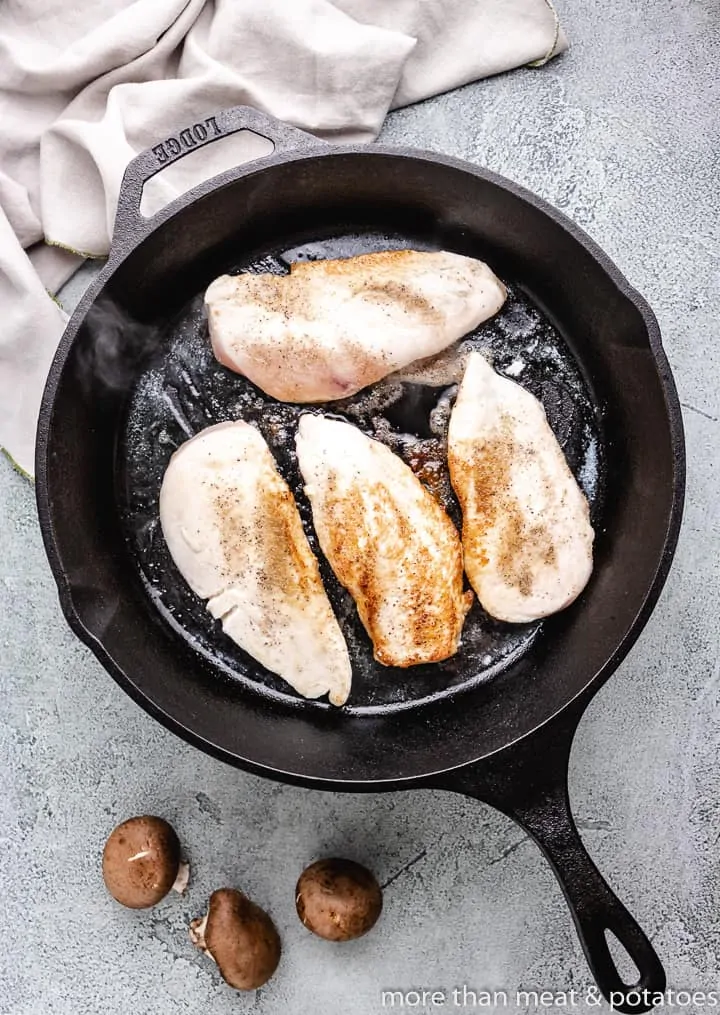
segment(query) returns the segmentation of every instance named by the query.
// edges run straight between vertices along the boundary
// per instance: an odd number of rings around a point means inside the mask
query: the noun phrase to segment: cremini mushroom
[[[108,838],[103,851],[102,868],[105,885],[112,896],[124,906],[137,909],[154,906],[173,889],[182,893],[188,884],[189,866],[180,859],[180,843],[172,826],[162,818],[144,815],[128,819],[116,827]]]
[[[268,914],[239,891],[227,887],[216,891],[211,895],[207,914],[203,917],[193,920],[190,926],[190,936],[193,943],[215,961],[222,976],[229,985],[238,990],[254,990],[268,981],[278,967],[281,951],[279,935]]]
[[[306,927],[321,938],[333,941],[347,941],[361,936],[369,931],[377,921],[382,909],[382,892],[374,875],[362,865],[346,859],[330,858],[317,861],[304,870],[298,881],[296,889],[296,906],[299,917]]]

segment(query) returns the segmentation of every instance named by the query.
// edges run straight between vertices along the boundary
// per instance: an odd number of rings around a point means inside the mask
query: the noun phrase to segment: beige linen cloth
[[[165,136],[228,106],[246,104],[330,140],[372,141],[389,110],[514,67],[543,63],[568,46],[549,0],[100,0],[74,4],[64,0],[2,0],[0,14],[0,444],[21,468],[32,475],[36,418],[46,376],[66,318],[51,296],[85,257],[102,257],[108,253],[121,178],[128,159]],[[164,199],[248,156],[235,137],[207,146],[191,168],[172,167]]]

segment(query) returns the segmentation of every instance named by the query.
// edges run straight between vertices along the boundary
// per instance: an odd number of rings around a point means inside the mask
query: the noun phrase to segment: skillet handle
[[[616,1012],[641,1013],[652,1009],[667,985],[664,969],[649,939],[603,878],[584,847],[570,810],[567,779],[570,750],[582,709],[571,707],[570,711],[562,714],[540,730],[477,766],[471,765],[442,777],[437,785],[487,802],[516,821],[538,845],[553,869],[568,903],[587,961],[601,992]],[[625,949],[639,971],[639,981],[633,984],[624,983],[610,952],[606,935],[609,931]]]
[[[141,223],[144,228],[148,220],[141,214],[140,207],[144,185],[155,175],[187,155],[228,135],[246,130],[265,138],[274,143],[274,153],[287,151],[325,147],[326,143],[306,132],[277,120],[251,107],[237,106],[217,112],[211,116],[197,120],[142,152],[128,163],[121,183],[113,235],[123,235],[135,231]]]

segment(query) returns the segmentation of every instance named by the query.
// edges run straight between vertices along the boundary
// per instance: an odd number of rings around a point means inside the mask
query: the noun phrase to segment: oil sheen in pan
[[[130,396],[118,446],[118,493],[124,532],[148,593],[166,621],[199,652],[211,660],[225,679],[244,681],[258,692],[306,707],[331,708],[325,701],[307,702],[295,695],[281,679],[265,670],[230,640],[186,585],[168,553],[159,523],[158,500],[161,481],[171,455],[184,441],[207,426],[228,419],[246,419],[260,428],[294,493],[311,546],[319,558],[323,579],[350,648],[354,677],[348,711],[362,713],[397,710],[455,693],[462,688],[494,677],[529,647],[541,624],[509,625],[489,619],[476,602],[466,620],[460,652],[443,663],[403,669],[383,667],[373,659],[371,644],[360,623],[351,597],[341,588],[319,550],[297,466],[294,443],[298,415],[318,408],[278,403],[215,361],[209,343],[201,293],[187,304],[160,338],[157,351],[137,380]],[[408,369],[404,380],[395,375],[346,400],[328,403],[325,411],[348,420],[391,447],[439,497],[459,527],[459,510],[449,483],[444,449],[449,415],[467,348],[482,349],[499,371],[521,383],[540,398],[573,471],[589,499],[596,527],[601,510],[603,467],[597,409],[570,352],[560,335],[516,284],[508,282],[509,298],[500,313],[438,360]],[[424,245],[400,237],[367,233],[332,238],[229,267],[228,271],[285,272],[292,261],[354,255],[372,250]]]

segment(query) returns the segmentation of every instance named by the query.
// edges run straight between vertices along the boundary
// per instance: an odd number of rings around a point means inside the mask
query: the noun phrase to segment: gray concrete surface
[[[4,940],[0,955],[0,1015],[229,1015],[236,1012],[365,1015],[381,1012],[381,989],[473,987],[583,991],[592,984],[559,891],[537,851],[507,820],[483,806],[444,794],[329,795],[266,783],[206,758],[161,729],[121,692],[63,624],[38,532],[31,486],[0,461],[1,543],[0,894]],[[689,457],[687,510],[677,558],[660,604],[636,648],[591,706],[580,730],[572,758],[571,791],[583,836],[598,864],[650,933],[667,966],[671,988],[708,991],[718,984],[720,845],[720,670],[718,666],[718,307],[720,300],[718,249],[718,13],[714,0],[590,0],[561,8],[572,51],[541,71],[525,70],[466,88],[390,117],[383,139],[448,152],[490,167],[532,188],[573,216],[609,253],[656,310],[684,405]],[[277,978],[255,995],[241,996],[223,986],[213,965],[192,950],[184,930],[212,889],[226,883],[241,886],[272,912],[286,944]],[[104,837],[118,820],[144,810],[165,815],[177,826],[194,868],[190,891],[146,914],[122,910],[105,895],[98,865]],[[366,861],[389,886],[381,925],[366,940],[332,947],[303,932],[293,912],[293,881],[308,859],[331,852]],[[509,1010],[573,1012],[606,1010],[580,1005],[510,1005]],[[674,1004],[663,1010],[700,1012],[701,1005]]]

